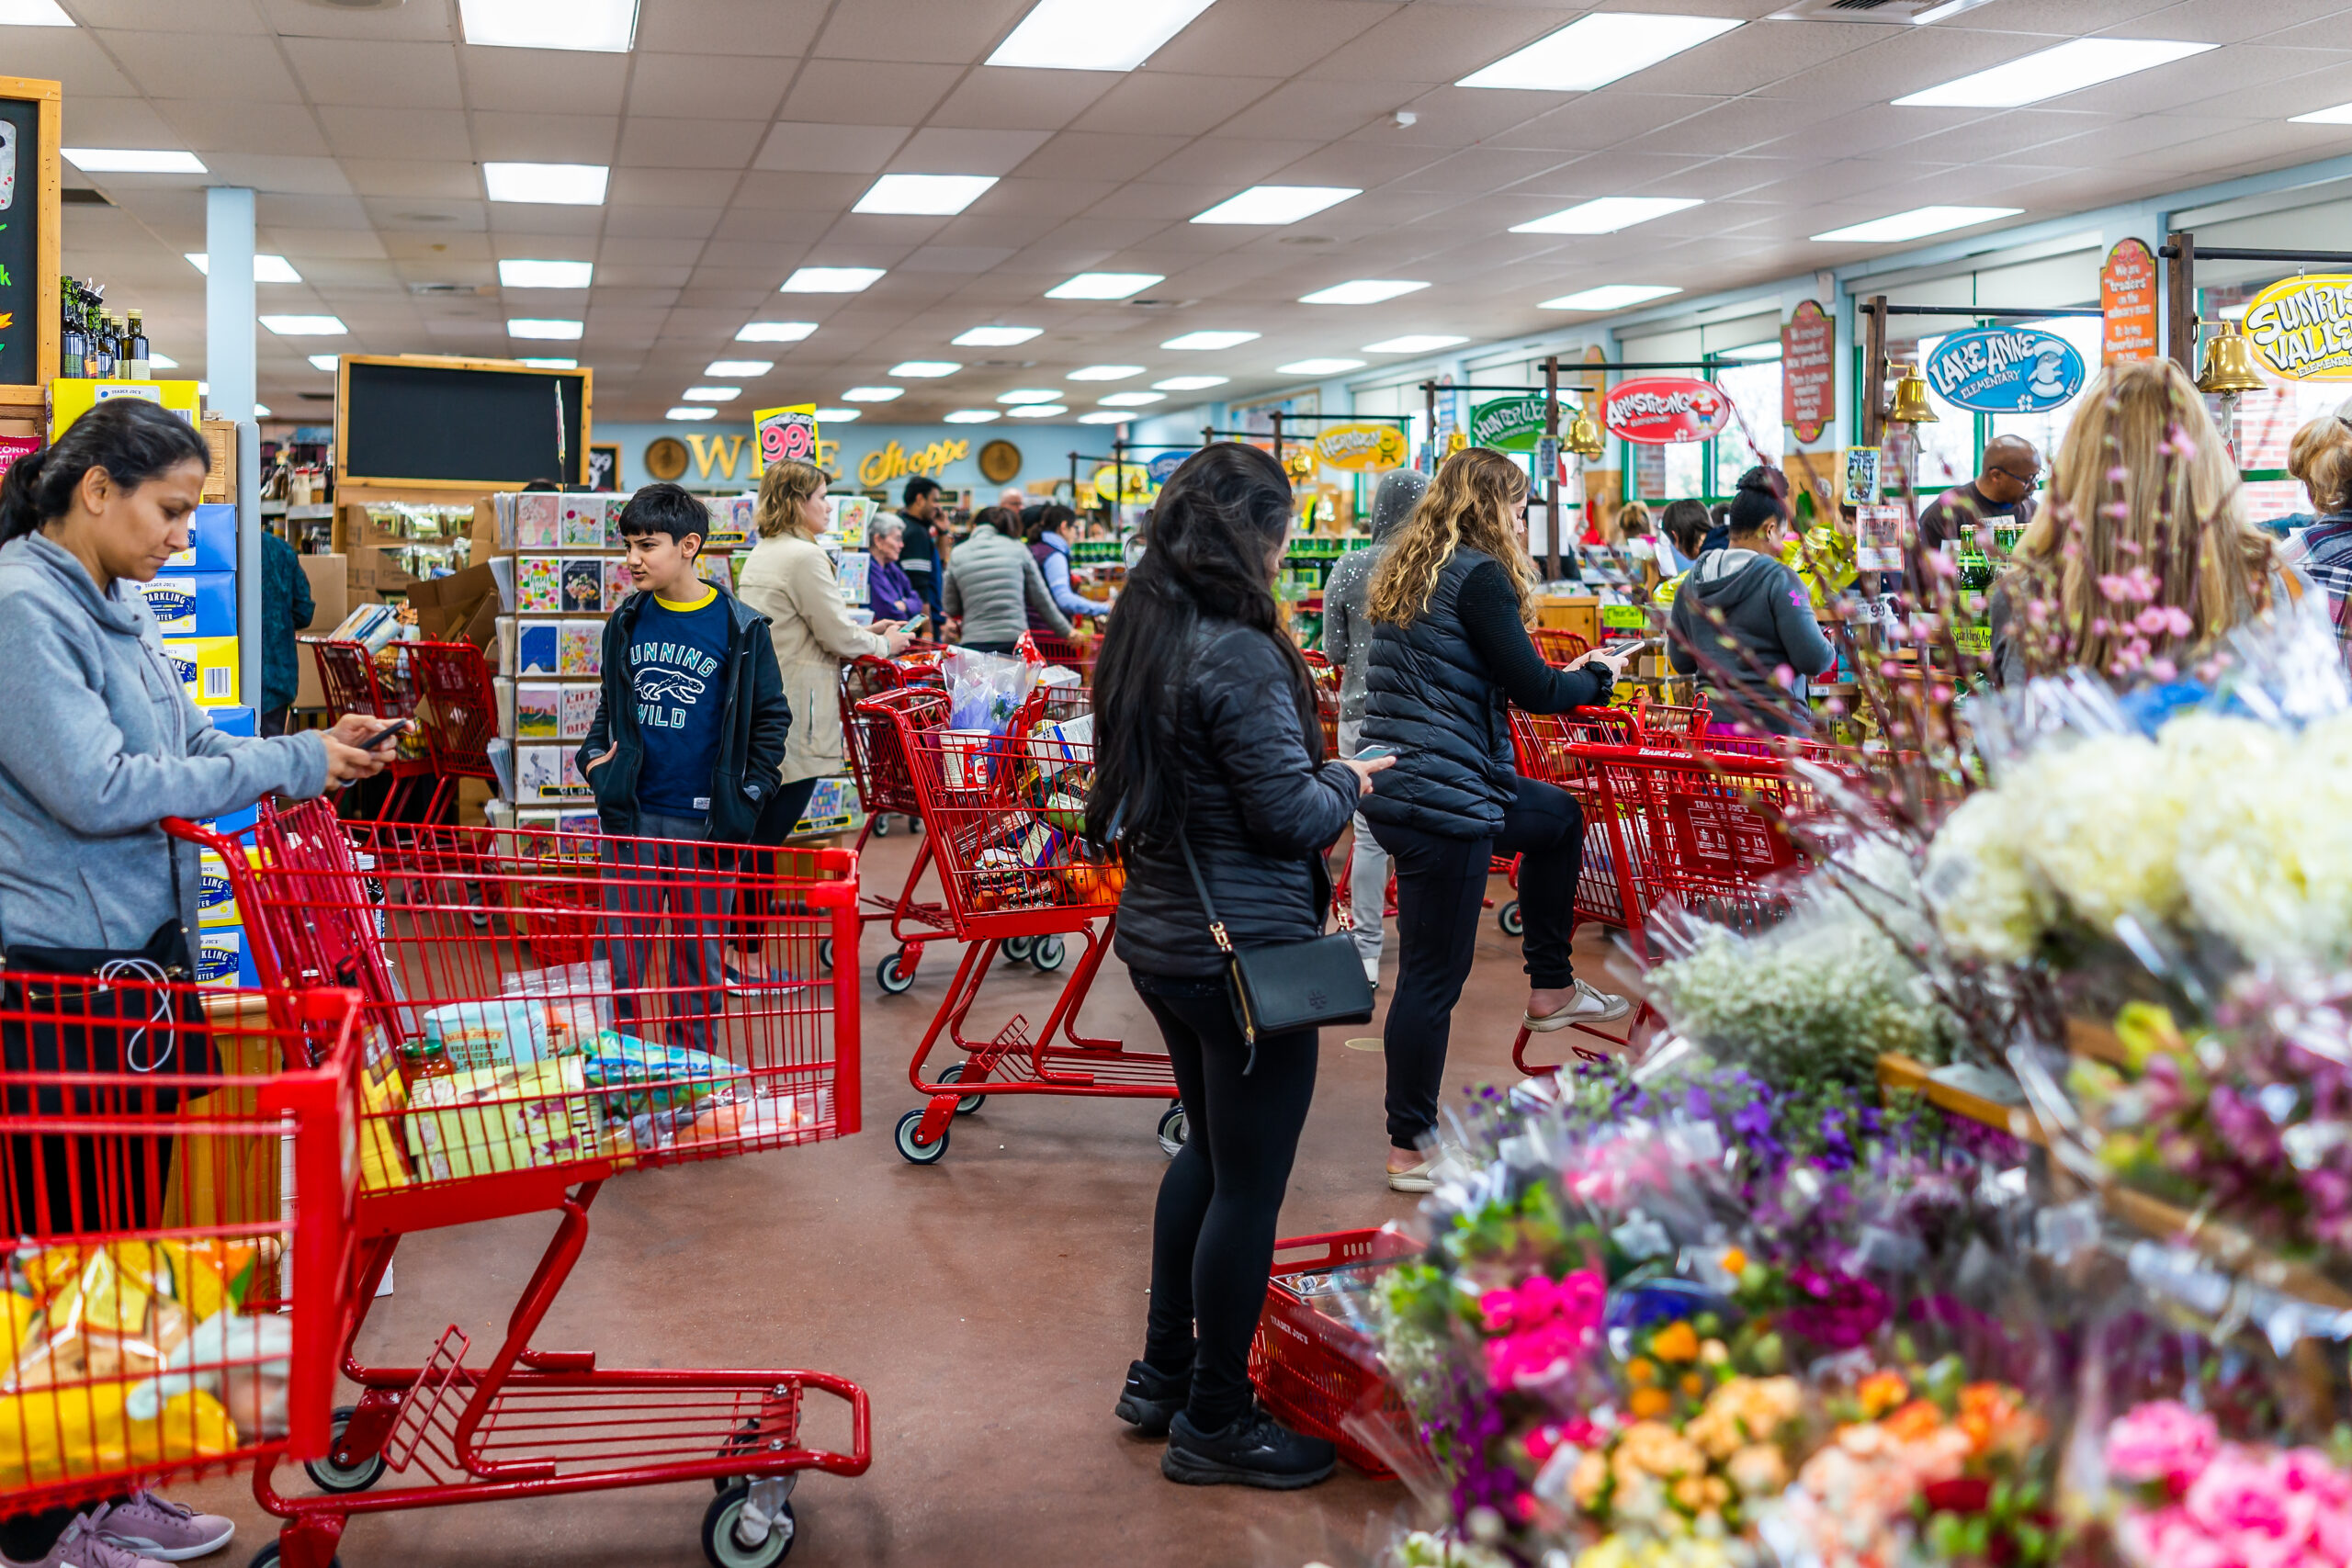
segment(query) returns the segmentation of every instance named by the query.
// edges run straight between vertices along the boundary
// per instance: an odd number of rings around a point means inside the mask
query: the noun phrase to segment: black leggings
[[[1164,1034],[1188,1122],[1188,1139],[1164,1176],[1156,1207],[1146,1361],[1163,1373],[1193,1369],[1187,1414],[1204,1433],[1224,1428],[1250,1405],[1249,1349],[1263,1310],[1281,1206],[1315,1086],[1318,1041],[1316,1030],[1261,1035],[1253,1072],[1242,1074],[1248,1052],[1227,995],[1162,996],[1136,987]]]
[[[1392,856],[1397,881],[1399,976],[1384,1030],[1387,1130],[1394,1146],[1409,1149],[1434,1126],[1450,1039],[1451,1015],[1472,967],[1492,854],[1522,855],[1518,891],[1524,924],[1525,965],[1532,988],[1565,988],[1573,983],[1570,944],[1583,850],[1582,813],[1574,799],[1557,786],[1521,778],[1497,838],[1471,840],[1442,838],[1408,827],[1376,823],[1374,834]]]

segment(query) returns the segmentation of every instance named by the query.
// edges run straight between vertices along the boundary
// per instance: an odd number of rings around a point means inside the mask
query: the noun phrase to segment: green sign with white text
[[[1476,405],[1472,412],[1468,434],[1469,444],[1499,451],[1516,453],[1533,453],[1543,434],[1545,421],[1545,400],[1539,396],[1523,396],[1496,400]]]

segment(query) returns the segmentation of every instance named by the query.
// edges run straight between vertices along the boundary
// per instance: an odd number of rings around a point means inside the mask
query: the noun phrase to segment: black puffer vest
[[[1494,558],[1463,547],[1442,569],[1428,609],[1407,626],[1376,622],[1373,628],[1363,740],[1390,746],[1397,754],[1394,767],[1374,775],[1374,791],[1359,804],[1363,815],[1374,825],[1396,824],[1449,839],[1471,840],[1495,837],[1518,784],[1503,692],[1465,635],[1456,604],[1462,584],[1473,570]]]

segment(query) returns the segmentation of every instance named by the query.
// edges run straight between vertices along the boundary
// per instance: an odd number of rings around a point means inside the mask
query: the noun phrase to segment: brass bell
[[[1313,479],[1316,468],[1316,457],[1312,447],[1301,447],[1289,454],[1284,460],[1284,468],[1295,482],[1305,482]]]
[[[1447,440],[1444,456],[1449,457],[1465,449],[1469,444],[1465,432],[1458,428],[1450,432]]]
[[[1605,449],[1604,438],[1599,426],[1587,411],[1579,407],[1570,423],[1565,438],[1566,449],[1579,458],[1593,459],[1601,457]]]
[[[1885,416],[1886,423],[1913,425],[1939,422],[1939,418],[1928,401],[1927,381],[1916,364],[1900,367],[1902,375],[1896,385],[1891,406]]]
[[[2235,321],[2225,319],[2217,322],[2202,323],[2219,329],[2207,340],[2202,367],[2195,384],[2200,392],[2215,394],[2236,394],[2261,389],[2265,384],[2255,367],[2251,344]]]

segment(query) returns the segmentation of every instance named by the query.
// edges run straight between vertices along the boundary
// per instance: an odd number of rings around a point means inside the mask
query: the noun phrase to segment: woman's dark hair
[[[90,469],[103,469],[115,483],[131,491],[190,460],[209,468],[209,449],[193,423],[156,403],[137,398],[117,397],[99,402],[48,446],[16,459],[0,483],[0,544],[20,536],[68,513],[75,490]]]
[[[1732,536],[1753,535],[1772,523],[1789,518],[1786,479],[1776,470],[1758,465],[1742,475],[1729,507],[1728,525]]]
[[[1660,525],[1680,554],[1686,557],[1695,556],[1712,525],[1710,510],[1705,502],[1692,499],[1684,499],[1670,502],[1663,511]]]
[[[1018,514],[1007,508],[997,505],[981,509],[972,519],[974,529],[984,526],[991,528],[1009,538],[1019,538],[1021,535]]]
[[[1286,633],[1269,581],[1268,558],[1288,531],[1294,508],[1292,487],[1279,462],[1254,446],[1227,442],[1208,446],[1184,461],[1164,486],[1146,523],[1146,553],[1130,573],[1108,621],[1094,675],[1096,770],[1086,815],[1089,837],[1106,842],[1119,830],[1164,840],[1183,812],[1182,771],[1176,758],[1162,751],[1163,728],[1188,665],[1187,645],[1203,617],[1237,621],[1266,636],[1283,653],[1308,753],[1319,765],[1323,742],[1311,679],[1297,649]]]
[[[1061,533],[1068,525],[1075,521],[1077,514],[1073,509],[1058,503],[1050,503],[1037,509],[1035,518],[1029,523],[1025,532],[1028,542],[1035,544],[1040,541],[1046,533]]]

